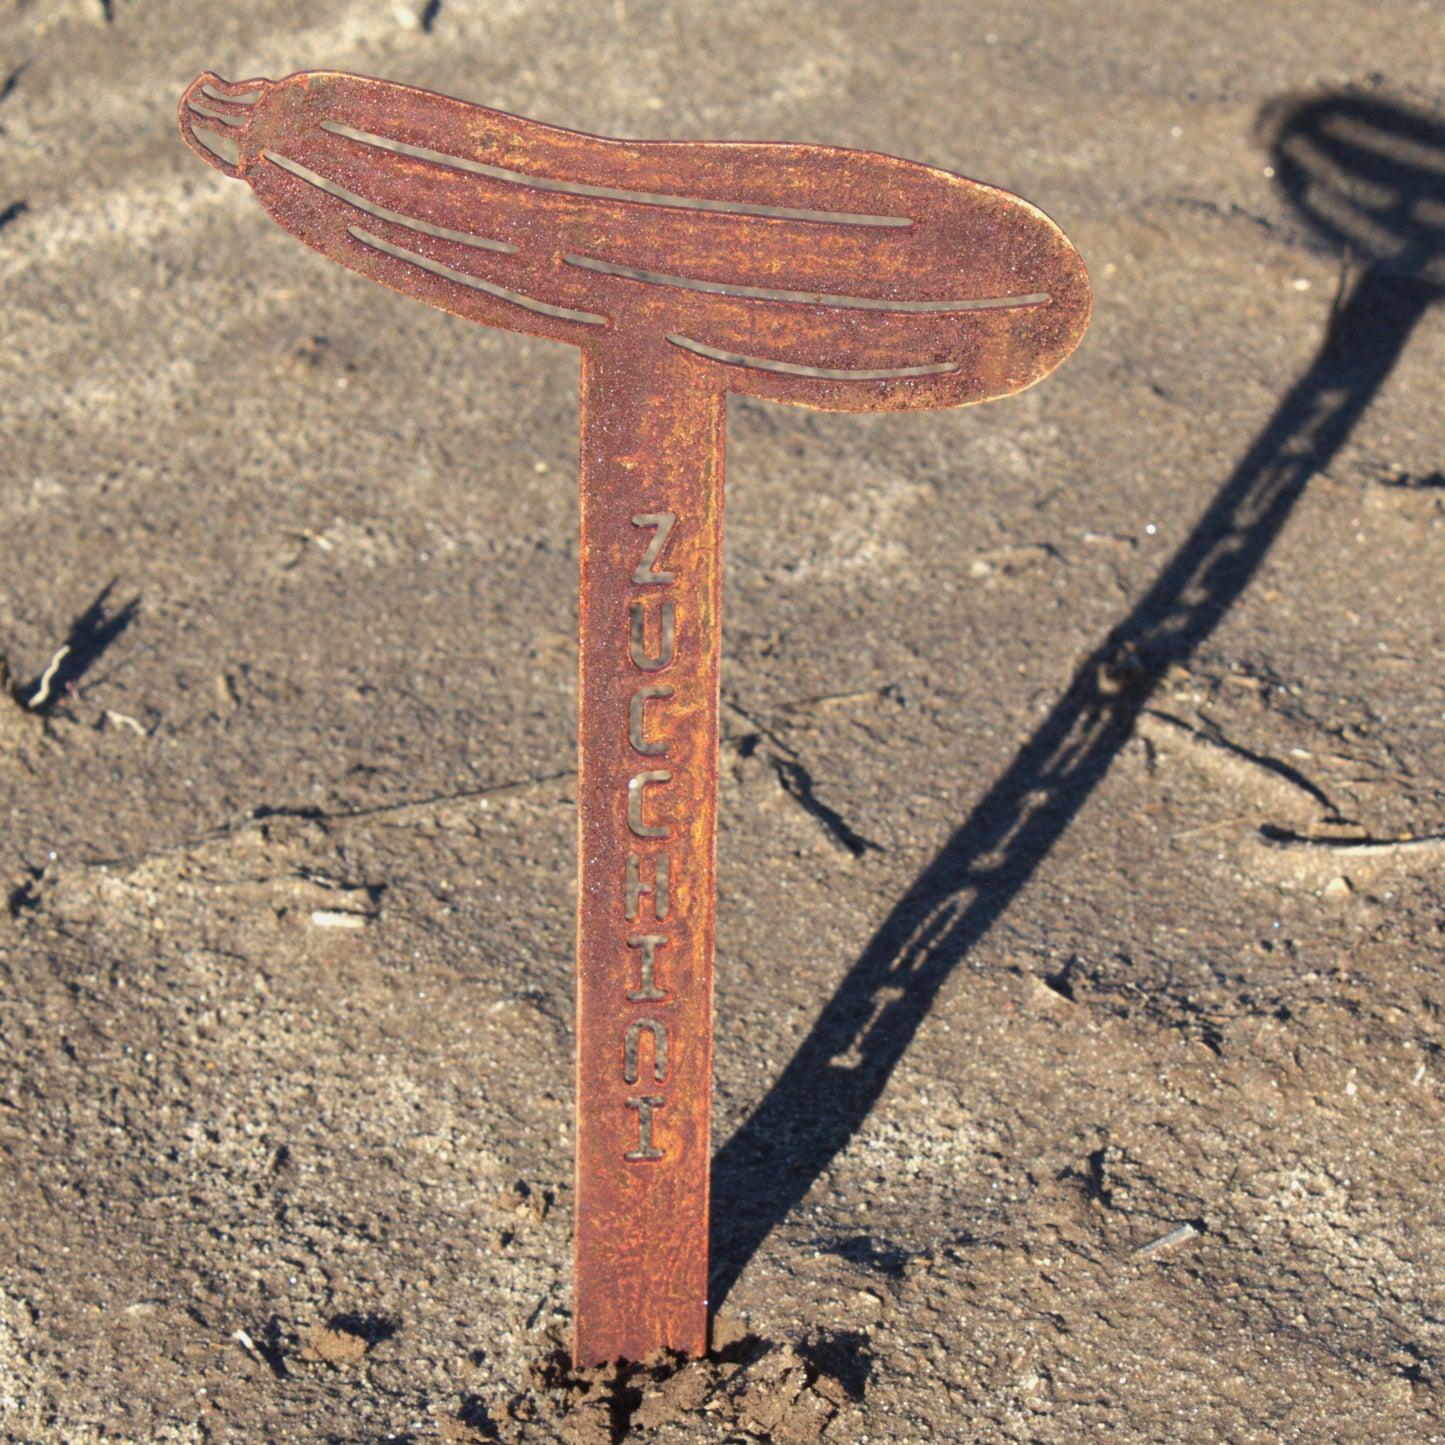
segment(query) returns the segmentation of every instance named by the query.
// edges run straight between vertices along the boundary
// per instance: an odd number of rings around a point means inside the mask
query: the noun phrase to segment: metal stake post
[[[591,353],[583,363],[577,1100],[577,1210],[575,1236],[575,1349],[578,1359],[641,1358],[660,1345],[691,1355],[705,1352],[719,678],[724,394],[692,359],[663,341]]]

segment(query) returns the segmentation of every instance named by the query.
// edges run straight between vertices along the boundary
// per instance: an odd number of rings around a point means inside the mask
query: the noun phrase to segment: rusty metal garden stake
[[[1010,194],[915,162],[825,146],[607,141],[400,85],[336,72],[307,72],[276,82],[197,78],[180,101],[184,139],[223,173],[246,180],[278,223],[333,260],[444,310],[479,322],[568,342],[582,348],[578,1001],[574,1355],[577,1364],[641,1358],[662,1346],[693,1356],[705,1352],[724,424],[728,392],[836,411],[889,411],[962,405],[1008,395],[1043,377],[1075,347],[1089,318],[1089,285],[1074,247],[1042,213]]]

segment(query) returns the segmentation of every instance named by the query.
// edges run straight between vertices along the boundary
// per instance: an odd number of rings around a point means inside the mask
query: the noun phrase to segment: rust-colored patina
[[[571,132],[405,86],[342,73],[316,72],[229,84],[207,73],[185,91],[179,113],[186,142],[225,174],[246,180],[279,224],[340,263],[446,311],[487,324],[572,343],[582,349],[580,730],[575,1360],[640,1359],[659,1347],[700,1355],[707,1346],[707,1243],[724,421],[728,392],[834,411],[889,411],[965,405],[1013,393],[1045,376],[1077,345],[1089,317],[1090,289],[1076,250],[1040,211],[1006,192],[913,162],[831,147],[769,144],[625,142]]]

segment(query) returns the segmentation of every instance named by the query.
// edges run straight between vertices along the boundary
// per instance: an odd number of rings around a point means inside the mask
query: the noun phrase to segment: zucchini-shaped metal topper
[[[1041,211],[1005,191],[894,157],[818,145],[626,141],[591,137],[401,85],[336,72],[228,84],[205,73],[183,95],[179,114],[185,141],[223,173],[246,180],[278,223],[327,256],[388,286],[470,320],[576,344],[582,351],[578,998],[574,1352],[578,1364],[644,1357],[659,1346],[698,1355],[707,1345],[707,1240],[724,416],[727,392],[835,411],[889,411],[957,406],[1013,394],[1046,375],[1075,348],[1089,319],[1090,287],[1075,248]]]

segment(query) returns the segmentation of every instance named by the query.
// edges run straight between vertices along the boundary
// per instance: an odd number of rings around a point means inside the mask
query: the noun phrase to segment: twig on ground
[[[121,726],[129,728],[142,737],[148,736],[148,730],[133,717],[110,709],[104,709],[104,718],[114,726]]]
[[[370,922],[374,921],[374,915],[338,910],[313,910],[310,916],[311,923],[319,927],[349,929],[357,930],[365,928]]]
[[[1136,1256],[1147,1256],[1167,1249],[1198,1236],[1201,1232],[1194,1224],[1187,1222],[1172,1231],[1140,1246],[1133,1251]]]
[[[55,676],[71,651],[69,644],[60,647],[54,655],[42,674],[33,694],[26,702],[26,707],[32,711],[37,711],[46,705],[50,697],[50,688]]]
[[[244,1351],[259,1363],[264,1364],[264,1360],[248,1333],[243,1329],[236,1329],[231,1337]]]
[[[1197,837],[1236,826],[1257,822],[1261,813],[1257,810],[1242,816],[1231,817],[1206,824],[1200,825],[1179,831],[1171,835],[1171,842]]]
[[[1235,776],[1246,778],[1256,787],[1264,783],[1278,798],[1285,794],[1301,801],[1307,798],[1313,807],[1332,817],[1338,812],[1325,792],[1292,766],[1267,756],[1255,753],[1213,732],[1197,728],[1171,714],[1146,708],[1139,716],[1136,726],[1137,734],[1152,744],[1180,744],[1200,762],[1212,764]]]
[[[1259,830],[1258,838],[1265,846],[1282,851],[1320,851],[1336,857],[1383,857],[1392,855],[1428,853],[1445,849],[1445,833],[1416,838],[1408,837],[1393,839],[1358,839],[1315,838],[1265,826]]]

